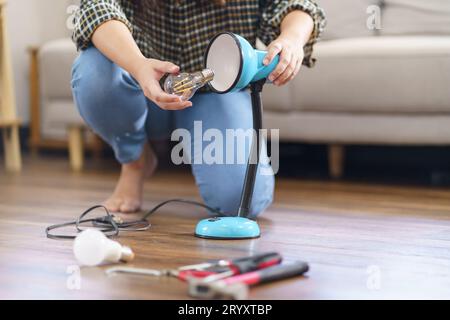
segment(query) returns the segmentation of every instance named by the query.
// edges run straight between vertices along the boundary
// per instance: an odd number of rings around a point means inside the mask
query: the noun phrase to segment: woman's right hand
[[[188,101],[182,101],[181,98],[175,95],[169,94],[163,91],[160,85],[160,80],[166,73],[175,74],[179,72],[179,67],[170,62],[153,59],[142,58],[134,64],[131,74],[138,82],[143,91],[145,96],[152,101],[162,109],[167,110],[181,110],[192,106],[192,102]]]
[[[178,96],[165,93],[162,89],[159,82],[162,77],[167,73],[175,73],[179,72],[179,67],[169,62],[165,62],[158,60],[145,58],[138,47],[128,27],[122,22],[115,20],[110,20],[99,26],[92,37],[92,41],[97,48],[107,57],[112,61],[131,74],[138,82],[146,97],[165,110],[180,110],[192,106],[192,103],[188,101],[182,101]]]

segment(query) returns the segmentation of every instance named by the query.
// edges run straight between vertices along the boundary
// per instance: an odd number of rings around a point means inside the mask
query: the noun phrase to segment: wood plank
[[[192,237],[196,221],[207,216],[203,210],[191,206],[174,205],[163,208],[151,218],[152,228],[146,232],[123,233],[118,240],[132,247],[136,253],[136,260],[130,265],[151,268],[170,268],[217,258],[245,256],[252,253],[275,250],[281,252],[286,261],[305,260],[312,265],[308,277],[291,280],[256,288],[251,291],[251,299],[327,299],[450,298],[450,190],[407,186],[391,186],[356,183],[278,179],[274,205],[259,219],[262,230],[261,239],[246,241],[209,241]],[[63,157],[42,157],[35,159],[27,158],[21,175],[9,175],[0,169],[0,298],[20,298],[93,299],[98,298],[121,299],[188,299],[186,284],[173,279],[131,276],[105,277],[104,268],[81,268],[81,290],[69,290],[67,268],[76,263],[71,250],[71,242],[45,239],[44,229],[47,225],[73,219],[85,209],[105,199],[113,189],[118,173],[118,166],[112,162],[87,162],[83,173],[71,173]],[[149,209],[161,201],[171,198],[199,198],[192,176],[183,170],[159,172],[145,183],[145,208]],[[373,284],[380,270],[380,287]]]
[[[17,115],[12,67],[8,37],[6,18],[4,7],[4,2],[0,2],[0,124],[3,123],[2,135],[4,147],[5,166],[9,172],[20,172],[22,164],[20,144],[19,132],[17,124],[11,125],[10,121],[16,121]]]
[[[4,3],[0,3],[0,94],[0,119],[16,119],[16,106],[14,89],[13,84],[13,78],[12,65],[10,53],[10,47],[8,39],[7,27],[4,7]]]
[[[28,50],[30,56],[29,77],[29,90],[30,100],[29,104],[30,120],[30,145],[33,149],[37,147],[41,141],[41,119],[40,104],[40,100],[39,73],[39,63],[38,59],[39,49],[38,47],[30,47]]]

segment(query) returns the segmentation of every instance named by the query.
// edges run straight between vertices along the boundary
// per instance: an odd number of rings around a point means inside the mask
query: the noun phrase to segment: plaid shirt
[[[301,10],[309,14],[314,19],[314,30],[310,40],[305,47],[305,57],[303,64],[311,67],[314,63],[312,56],[313,46],[318,40],[325,25],[325,18],[322,10],[313,0],[228,0],[225,5],[220,5],[211,0],[197,0],[193,1],[181,0],[172,0],[158,1],[156,6],[150,4],[149,0],[134,1],[120,0],[81,0],[81,5],[75,17],[75,27],[72,38],[77,45],[78,49],[84,49],[91,45],[91,38],[96,29],[103,23],[110,20],[118,20],[122,22],[130,29],[137,44],[144,55],[149,58],[170,61],[180,66],[181,70],[188,72],[193,72],[202,69],[204,52],[211,38],[216,34],[223,31],[228,31],[241,35],[255,45],[257,37],[267,45],[275,39],[280,33],[280,24],[284,17],[293,10]]]

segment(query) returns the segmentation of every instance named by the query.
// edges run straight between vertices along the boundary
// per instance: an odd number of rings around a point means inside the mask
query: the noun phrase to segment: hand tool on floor
[[[176,269],[166,269],[160,270],[124,267],[120,266],[107,269],[106,272],[109,275],[120,273],[153,276],[168,276],[175,277],[183,281],[186,281],[191,278],[202,279],[205,283],[245,273],[270,267],[282,263],[282,258],[280,254],[273,252],[271,253],[266,253],[248,257],[240,258],[232,260],[222,260],[211,262],[207,262],[195,265],[184,266]]]
[[[242,300],[248,297],[249,286],[253,286],[266,283],[304,275],[309,269],[308,263],[299,261],[291,264],[277,265],[263,269],[242,274],[215,281],[206,281],[193,278],[189,280],[189,293],[192,297],[206,299],[223,299]]]

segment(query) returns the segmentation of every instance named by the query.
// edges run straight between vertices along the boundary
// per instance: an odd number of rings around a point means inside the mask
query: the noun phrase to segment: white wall
[[[13,67],[15,79],[15,88],[17,100],[17,106],[20,118],[25,122],[29,120],[28,111],[29,91],[28,82],[28,74],[29,60],[27,52],[27,47],[31,45],[38,45],[46,41],[71,35],[66,26],[66,22],[68,15],[66,12],[67,6],[75,1],[71,0],[9,0],[7,6],[7,17],[9,33],[9,38],[11,46],[13,62]]]

